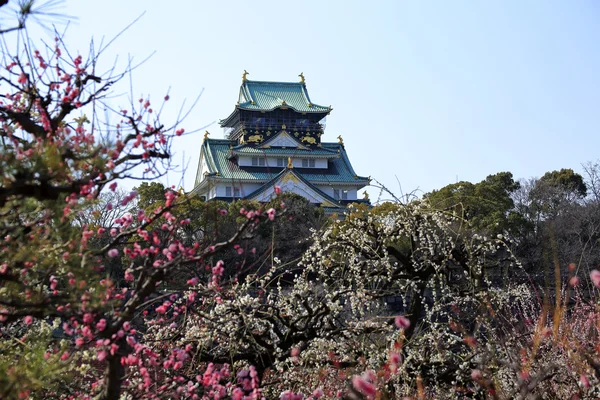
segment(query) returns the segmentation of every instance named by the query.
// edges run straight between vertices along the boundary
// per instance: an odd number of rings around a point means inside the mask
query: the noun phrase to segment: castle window
[[[315,160],[313,159],[302,159],[302,167],[305,168],[314,168],[315,166]]]
[[[241,197],[241,191],[239,187],[235,187],[227,186],[225,188],[225,197],[234,197]]]
[[[333,190],[334,194],[334,199],[339,200],[340,198],[340,193],[339,189],[335,189]]]
[[[277,166],[279,167],[283,167],[285,166],[285,162],[284,158],[277,158]]]
[[[265,159],[261,157],[252,157],[252,166],[265,166]]]
[[[342,200],[347,200],[348,196],[346,195],[348,195],[348,191],[346,190],[342,190],[341,194],[342,196]]]

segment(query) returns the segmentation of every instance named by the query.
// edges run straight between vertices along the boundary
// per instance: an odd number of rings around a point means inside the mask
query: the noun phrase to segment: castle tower
[[[202,145],[195,187],[192,192],[208,200],[217,199],[225,200],[248,199],[267,201],[275,195],[275,186],[279,186],[281,190],[298,194],[313,203],[322,205],[328,212],[339,212],[349,203],[366,201],[357,199],[358,190],[369,184],[369,178],[357,176],[350,163],[341,136],[338,136],[338,142],[322,142],[325,118],[333,108],[314,104],[309,97],[303,73],[300,82],[269,82],[247,80],[245,71],[234,111],[219,123],[226,131],[224,139],[212,139],[206,133]]]

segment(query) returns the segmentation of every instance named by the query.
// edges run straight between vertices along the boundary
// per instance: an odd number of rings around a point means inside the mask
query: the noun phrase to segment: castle
[[[217,199],[229,201],[242,198],[267,202],[275,195],[275,187],[279,187],[283,192],[292,192],[302,196],[312,203],[322,205],[327,213],[343,211],[348,203],[369,201],[357,198],[357,191],[369,184],[369,178],[357,175],[353,170],[340,135],[337,142],[323,142],[325,117],[332,111],[331,106],[326,107],[313,103],[309,96],[303,74],[299,74],[301,82],[272,82],[248,80],[245,70],[242,80],[237,103],[232,113],[219,122],[226,131],[224,139],[208,138],[208,131],[204,136],[193,194],[208,200]]]

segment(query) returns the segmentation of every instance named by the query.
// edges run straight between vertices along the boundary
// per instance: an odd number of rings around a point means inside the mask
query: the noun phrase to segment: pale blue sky
[[[568,167],[581,171],[580,163],[600,158],[600,3],[593,1],[410,1],[241,1],[67,0],[65,11],[79,19],[69,27],[66,42],[83,53],[91,36],[110,38],[145,10],[145,16],[111,46],[105,60],[111,63],[115,54],[140,60],[156,50],[156,54],[134,74],[135,94],[150,93],[157,102],[171,86],[171,108],[163,113],[165,123],[176,116],[177,106],[185,98],[189,103],[204,89],[203,97],[183,126],[190,131],[228,116],[235,106],[243,69],[250,71],[249,79],[262,80],[296,81],[303,71],[313,103],[333,106],[323,140],[334,141],[341,134],[357,174],[375,177],[398,194],[398,179],[405,193],[417,189],[427,192],[458,180],[478,181],[495,172],[510,171],[517,177],[541,176],[546,171]],[[185,190],[192,190],[202,133],[181,138],[175,148],[178,164],[184,155],[189,163],[184,182]],[[216,123],[208,128],[212,137],[222,137],[222,131]],[[179,184],[181,174],[170,174],[169,183]]]

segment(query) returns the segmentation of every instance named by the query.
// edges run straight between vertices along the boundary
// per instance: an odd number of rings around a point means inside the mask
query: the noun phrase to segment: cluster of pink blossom
[[[143,378],[141,385],[148,390],[156,383],[149,372],[162,362],[160,354],[137,342],[140,334],[129,325],[137,306],[146,300],[146,295],[136,298],[136,307],[127,302],[136,296],[136,290],[120,287],[104,273],[104,255],[116,262],[121,252],[130,260],[138,258],[153,259],[152,265],[159,268],[180,255],[190,263],[197,263],[201,258],[198,245],[186,247],[173,238],[177,227],[191,224],[189,219],[179,219],[160,210],[149,219],[142,210],[135,216],[126,212],[113,222],[119,227],[105,228],[90,224],[78,224],[74,221],[94,202],[104,187],[116,192],[118,179],[130,176],[137,166],[144,164],[148,167],[144,173],[157,173],[168,165],[153,161],[169,159],[170,139],[183,133],[183,129],[165,129],[157,117],[143,119],[153,112],[148,99],[142,102],[140,109],[121,113],[119,124],[90,124],[85,114],[119,77],[109,74],[98,77],[89,72],[96,59],[70,55],[60,49],[61,41],[57,38],[54,49],[48,47],[48,57],[37,50],[28,52],[28,57],[11,57],[2,78],[9,84],[0,102],[0,125],[4,151],[0,155],[0,164],[11,167],[0,178],[3,195],[0,208],[14,210],[22,225],[8,228],[31,231],[24,235],[3,235],[0,272],[3,277],[2,288],[7,281],[20,289],[5,293],[9,307],[1,309],[0,322],[22,321],[33,332],[47,320],[58,318],[62,332],[70,339],[61,346],[50,346],[44,359],[51,360],[55,354],[60,362],[77,364],[85,360],[85,350],[94,350],[93,361],[105,365],[118,358],[123,366],[134,367]],[[125,280],[131,282],[143,275],[139,266],[133,265],[125,271]],[[108,208],[129,206],[138,194],[132,191],[118,203],[109,204]],[[92,388],[100,389],[115,382],[105,382],[93,367],[91,373],[95,379]],[[154,276],[146,282],[148,295],[154,292],[161,279]],[[164,209],[172,208],[178,195],[168,190]],[[147,227],[157,218],[163,218],[164,224],[159,231]],[[100,251],[89,249],[106,240],[110,243]],[[123,244],[136,235],[142,239],[129,246]],[[31,210],[21,206],[20,202],[29,203]],[[20,393],[29,396],[30,390],[25,388]],[[75,110],[82,113],[77,116],[71,115]],[[29,344],[24,336],[21,343]],[[170,309],[173,304],[162,304]]]
[[[376,378],[375,372],[370,370],[359,376],[354,376],[352,379],[352,384],[355,390],[364,395],[368,399],[374,399],[377,393]]]

